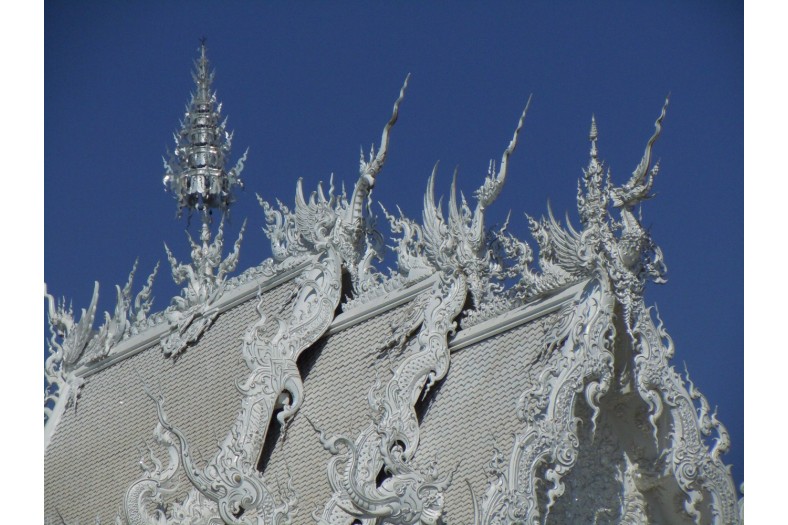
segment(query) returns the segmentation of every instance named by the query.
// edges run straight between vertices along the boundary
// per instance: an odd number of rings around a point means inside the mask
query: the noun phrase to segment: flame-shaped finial
[[[591,126],[589,134],[589,139],[591,142],[591,147],[590,154],[593,159],[596,159],[598,154],[597,148],[597,144],[598,132],[596,123],[594,115],[592,113]]]
[[[186,111],[180,131],[175,134],[176,149],[165,162],[165,173],[163,181],[167,190],[171,191],[178,202],[178,216],[186,208],[191,212],[198,209],[203,215],[204,221],[208,223],[210,210],[216,208],[225,213],[234,199],[232,193],[235,186],[242,186],[240,176],[246,157],[246,152],[233,169],[227,171],[226,162],[231,150],[232,133],[226,131],[226,120],[221,120],[221,104],[217,104],[216,93],[212,91],[213,74],[206,55],[206,45],[203,37],[200,47],[200,57],[194,62],[195,68],[192,74],[196,87]]]
[[[209,72],[209,62],[206,55],[206,51],[205,38],[201,38],[200,57],[195,63],[195,71],[193,74],[193,78],[197,87],[197,92],[194,98],[202,104],[211,104],[211,95],[210,90],[214,75]]]

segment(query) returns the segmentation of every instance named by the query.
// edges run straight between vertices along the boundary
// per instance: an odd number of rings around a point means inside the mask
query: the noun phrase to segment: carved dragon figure
[[[609,279],[629,318],[629,306],[635,297],[641,296],[647,279],[663,284],[666,270],[660,250],[633,214],[634,206],[647,199],[658,170],[658,164],[649,169],[652,147],[662,130],[662,124],[668,104],[667,99],[655,124],[655,132],[649,140],[643,157],[627,183],[620,187],[612,186],[608,176],[605,183],[603,163],[598,159],[597,143],[598,133],[596,123],[593,117],[589,137],[592,143],[590,161],[584,172],[583,187],[578,186],[578,209],[583,229],[578,233],[567,220],[567,229],[562,227],[548,207],[548,218],[537,221],[529,217],[532,232],[539,245],[540,263],[543,273],[540,279],[560,284],[590,276]],[[610,203],[620,210],[621,221],[613,220],[608,210]],[[534,284],[533,275],[524,275],[526,286]]]
[[[355,294],[359,294],[376,283],[379,278],[372,266],[372,259],[381,259],[383,246],[382,236],[374,229],[374,218],[371,213],[364,214],[365,203],[369,201],[372,188],[385,162],[388,151],[390,130],[398,119],[399,107],[404,97],[409,79],[407,76],[394,105],[391,117],[383,130],[380,148],[376,155],[373,147],[366,162],[362,153],[360,161],[359,176],[349,202],[343,190],[342,195],[334,195],[333,178],[327,199],[321,185],[310,196],[308,201],[304,198],[302,180],[298,180],[295,202],[295,209],[291,210],[279,201],[278,210],[258,196],[259,201],[264,210],[268,224],[266,233],[271,241],[274,260],[280,263],[291,257],[301,257],[319,252],[329,246],[333,247],[342,258],[343,266],[350,274]]]
[[[578,232],[568,223],[565,230],[548,210],[548,219],[530,220],[532,231],[540,247],[541,276],[522,266],[520,289],[532,293],[547,285],[551,286],[591,277],[605,293],[593,301],[600,305],[593,319],[572,321],[573,326],[599,326],[597,342],[575,338],[567,348],[572,349],[572,366],[550,367],[540,381],[524,394],[527,403],[519,415],[526,424],[526,433],[517,436],[509,471],[494,479],[477,508],[476,523],[494,523],[503,516],[533,524],[538,521],[540,507],[534,487],[536,467],[551,461],[545,476],[554,485],[547,493],[546,512],[563,489],[560,479],[574,464],[578,447],[571,426],[563,423],[573,418],[575,393],[593,386],[598,397],[609,389],[613,358],[609,345],[614,333],[611,298],[615,297],[624,310],[625,327],[634,345],[634,381],[650,412],[649,416],[657,443],[661,439],[657,422],[668,404],[673,431],[669,435],[672,464],[670,468],[680,488],[688,495],[685,510],[699,522],[703,514],[696,508],[703,497],[702,489],[714,496],[708,516],[713,516],[716,523],[738,523],[735,490],[729,475],[718,456],[727,449],[727,433],[721,423],[709,415],[705,399],[691,385],[690,392],[667,362],[672,355],[672,341],[661,327],[655,327],[643,300],[643,292],[646,281],[664,282],[665,267],[661,252],[634,214],[633,208],[648,197],[659,165],[651,166],[651,149],[661,131],[667,105],[666,101],[641,160],[627,183],[617,188],[603,177],[603,165],[598,159],[596,122],[592,119],[591,134],[591,161],[584,171],[583,186],[578,188],[578,208],[583,228]],[[531,262],[521,243],[511,240],[503,245],[510,257]],[[709,435],[714,428],[718,434],[717,445],[710,453],[701,436]],[[614,220],[609,213],[610,205],[620,211],[620,221]],[[701,399],[701,415],[696,415],[692,399]],[[546,395],[565,390],[566,396]]]
[[[392,117],[384,128],[381,150],[366,163],[362,159],[361,172],[349,206],[345,198],[335,198],[332,190],[327,200],[320,189],[306,201],[299,180],[294,213],[282,205],[276,210],[260,199],[268,222],[268,233],[276,259],[283,263],[293,257],[312,256],[313,261],[296,280],[297,289],[285,310],[275,316],[276,330],[268,330],[267,318],[258,304],[259,320],[248,328],[243,338],[242,354],[251,373],[239,387],[244,396],[236,421],[219,446],[219,451],[205,468],[199,469],[191,459],[186,437],[167,422],[161,403],[157,403],[160,424],[179,438],[181,464],[194,487],[189,496],[190,500],[213,509],[215,519],[227,524],[288,523],[297,501],[291,490],[280,499],[274,495],[257,469],[258,459],[275,411],[281,409],[276,419],[283,428],[298,410],[304,400],[303,383],[296,364],[300,354],[316,342],[330,326],[341,297],[343,263],[351,272],[362,273],[352,255],[357,253],[357,243],[364,231],[363,203],[384,163],[387,151],[389,130],[395,123],[407,83],[407,78],[395,103]],[[212,298],[221,290],[222,265],[215,277],[212,271],[221,252],[221,239],[217,236],[218,248],[209,251],[204,227],[203,250],[193,243],[193,264],[176,266],[170,255],[175,275],[188,275],[190,285],[181,301],[187,313],[205,301],[209,309]],[[136,508],[147,503],[153,495],[144,500],[126,501]],[[131,510],[131,514],[140,515],[140,510]]]
[[[436,524],[442,512],[443,493],[450,485],[452,474],[439,476],[433,464],[421,472],[410,463],[419,443],[419,427],[414,405],[424,389],[445,377],[450,361],[447,336],[455,327],[453,320],[461,311],[467,292],[465,275],[443,275],[434,285],[424,310],[422,324],[418,336],[418,350],[404,359],[383,389],[378,382],[370,391],[369,400],[374,420],[355,440],[341,435],[330,438],[320,431],[322,446],[335,455],[328,463],[328,477],[333,493],[322,512],[314,518],[321,524],[348,524],[357,518],[373,521],[379,519],[395,524]],[[390,475],[378,486],[375,479],[382,468]]]
[[[404,524],[421,523],[436,523],[442,513],[443,493],[451,481],[451,475],[439,477],[433,467],[422,473],[409,464],[419,444],[418,423],[414,407],[419,395],[445,376],[450,362],[447,337],[455,328],[454,319],[461,313],[468,291],[479,301],[483,292],[483,276],[490,276],[491,261],[485,245],[484,211],[498,196],[505,181],[509,157],[514,150],[529,106],[526,106],[510,143],[504,152],[500,171],[496,174],[493,162],[481,188],[476,192],[478,203],[473,215],[463,198],[461,208],[457,207],[456,180],[452,185],[448,222],[434,199],[434,169],[424,199],[423,224],[419,226],[404,218],[392,219],[392,228],[404,232],[401,248],[424,250],[414,253],[400,254],[400,260],[408,256],[408,272],[430,268],[440,275],[424,305],[418,336],[418,350],[404,359],[382,391],[373,387],[369,400],[374,420],[355,440],[341,435],[329,438],[320,432],[321,444],[335,456],[330,460],[328,473],[333,495],[320,514],[315,516],[319,523],[335,525],[348,524],[355,518]],[[419,325],[408,322],[408,332],[392,338],[404,341]],[[382,468],[390,475],[378,487],[375,479]],[[415,243],[412,234],[421,237]]]
[[[503,250],[497,238],[488,239],[484,223],[484,211],[491,205],[501,192],[507,176],[509,156],[514,152],[531,100],[530,96],[509,144],[503,154],[497,174],[495,162],[491,160],[488,172],[482,185],[475,193],[478,203],[472,212],[463,195],[457,203],[456,172],[451,185],[448,218],[444,218],[439,201],[436,205],[434,191],[437,163],[430,176],[425,194],[421,225],[401,214],[396,217],[383,210],[390,223],[392,232],[402,234],[396,248],[399,274],[410,280],[418,279],[435,271],[459,271],[466,275],[474,309],[466,313],[463,324],[470,318],[480,318],[504,307],[505,299],[502,281],[511,275],[501,266],[501,254]]]

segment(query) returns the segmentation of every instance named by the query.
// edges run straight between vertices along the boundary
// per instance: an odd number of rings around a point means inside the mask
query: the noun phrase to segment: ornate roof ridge
[[[359,180],[349,201],[345,193],[335,195],[332,179],[327,198],[320,185],[306,200],[300,179],[296,185],[295,207],[291,209],[278,200],[278,210],[258,197],[268,222],[267,232],[274,256],[230,279],[224,277],[236,267],[244,227],[235,243],[233,252],[222,261],[223,219],[212,242],[207,220],[203,224],[199,243],[190,238],[192,261],[186,264],[176,261],[165,244],[175,281],[187,284],[170,306],[150,315],[152,288],[158,264],[133,303],[130,296],[136,263],[125,288],[118,287],[118,300],[114,316],[105,313],[105,324],[99,329],[101,344],[92,331],[98,287],[97,282],[92,303],[77,323],[71,310],[49,297],[52,354],[46,364],[48,381],[53,385],[63,381],[58,366],[73,370],[108,356],[116,344],[150,328],[167,322],[166,354],[175,356],[200,335],[218,314],[214,305],[226,292],[261,277],[267,280],[298,265],[333,245],[342,253],[344,264],[353,279],[353,290],[343,305],[343,311],[353,310],[377,298],[411,285],[436,272],[464,272],[468,278],[474,307],[462,313],[460,326],[467,328],[517,307],[538,296],[599,273],[611,276],[625,305],[627,294],[640,293],[647,277],[662,283],[661,253],[630,210],[647,196],[659,166],[648,171],[651,148],[660,133],[665,107],[657,120],[655,133],[648,142],[644,156],[627,185],[613,187],[608,179],[603,188],[602,165],[597,156],[597,125],[592,117],[591,154],[582,182],[586,190],[578,192],[578,208],[584,228],[578,232],[568,222],[565,230],[555,218],[548,204],[548,217],[537,221],[529,217],[532,233],[538,244],[540,273],[532,269],[533,249],[507,232],[508,221],[497,232],[484,229],[484,209],[493,203],[506,178],[509,157],[514,150],[531,100],[530,96],[502,158],[500,171],[492,160],[483,184],[475,194],[480,199],[473,214],[464,197],[457,203],[456,181],[452,182],[448,218],[444,218],[434,196],[435,166],[427,184],[421,225],[403,216],[395,217],[382,208],[392,230],[398,267],[386,276],[373,267],[374,258],[380,259],[385,247],[370,205],[369,189],[385,161],[389,140],[408,81],[407,77],[382,136],[382,147],[376,155],[373,148],[367,162],[362,158]],[[199,89],[192,101],[205,102],[211,81],[203,43],[195,77]],[[610,202],[622,212],[621,223],[609,218],[607,207]]]
[[[209,210],[227,210],[246,155],[232,171],[224,168],[231,137],[219,119],[203,42],[194,78],[197,84],[164,179],[183,207],[204,215],[199,243],[189,236],[191,262],[178,262],[164,245],[175,281],[186,285],[168,308],[149,317],[151,289],[158,265],[132,304],[131,292],[136,263],[125,287],[117,286],[117,307],[94,332],[98,282],[89,306],[76,321],[71,308],[48,295],[51,355],[44,364],[47,382],[45,420],[59,394],[71,394],[57,403],[62,411],[77,397],[87,369],[95,371],[129,355],[117,351],[124,340],[145,331],[144,344],[160,343],[165,357],[174,358],[201,338],[221,312],[257,291],[259,318],[245,329],[240,350],[251,374],[239,388],[244,396],[242,408],[214,458],[203,469],[192,462],[186,436],[168,422],[161,397],[150,394],[157,406],[160,426],[157,432],[193,485],[187,499],[227,523],[286,520],[295,501],[291,487],[276,495],[257,469],[257,458],[275,415],[284,432],[304,401],[304,388],[297,361],[300,354],[328,333],[337,318],[347,326],[370,310],[391,306],[405,296],[414,297],[388,344],[413,345],[385,386],[378,380],[368,396],[373,421],[355,437],[319,434],[321,443],[332,455],[327,468],[333,495],[316,517],[321,522],[349,521],[349,516],[405,523],[437,521],[443,511],[443,492],[451,485],[453,473],[414,469],[413,460],[420,441],[414,401],[446,376],[451,358],[450,339],[460,330],[483,336],[506,330],[527,318],[528,306],[551,297],[572,298],[572,304],[560,303],[560,319],[550,330],[546,352],[558,357],[548,368],[530,379],[515,412],[527,431],[517,435],[510,460],[494,468],[487,492],[473,499],[475,523],[490,523],[504,514],[531,523],[545,520],[564,489],[562,479],[575,465],[579,449],[575,405],[582,398],[590,411],[591,435],[595,432],[603,395],[623,385],[645,405],[656,448],[670,453],[656,460],[685,495],[684,510],[697,521],[712,513],[726,523],[737,522],[738,504],[730,476],[720,457],[728,448],[727,432],[690,381],[688,386],[672,368],[673,345],[658,316],[656,323],[643,298],[647,282],[664,283],[666,270],[661,250],[641,223],[640,204],[649,198],[660,165],[651,160],[653,146],[661,133],[669,100],[665,100],[641,159],[627,182],[616,186],[599,155],[597,119],[591,118],[589,161],[578,184],[577,200],[580,228],[556,220],[548,203],[546,217],[527,218],[538,252],[507,231],[508,221],[496,231],[485,227],[485,212],[500,193],[530,104],[530,96],[497,168],[492,160],[471,207],[452,180],[446,216],[435,196],[436,165],[427,179],[420,221],[383,212],[391,228],[398,265],[386,275],[374,266],[386,249],[371,203],[371,190],[384,165],[410,76],[405,79],[382,134],[380,149],[360,158],[359,175],[350,196],[335,193],[332,179],[327,196],[320,185],[306,198],[299,178],[292,209],[278,200],[275,207],[259,197],[273,256],[231,280],[226,277],[236,269],[244,226],[228,256],[223,253],[223,220],[211,241]],[[124,508],[127,516],[146,517],[147,501],[175,471],[149,473],[129,487]],[[262,290],[293,277],[296,289],[269,325],[262,309]],[[378,484],[373,470],[358,467],[362,460],[385,466],[386,480]],[[616,345],[625,334],[629,341],[620,349],[627,361],[615,369]],[[537,492],[540,467],[553,485]],[[627,457],[627,474],[631,483],[638,465]],[[629,492],[635,509],[640,501],[636,488]],[[713,496],[709,507],[700,507],[704,494]],[[718,442],[710,448],[704,440],[714,434]]]

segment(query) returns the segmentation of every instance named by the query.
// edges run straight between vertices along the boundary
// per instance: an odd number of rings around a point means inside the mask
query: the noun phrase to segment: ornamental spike
[[[364,161],[364,153],[362,148],[360,159],[360,175],[355,187],[344,219],[347,224],[352,225],[361,220],[364,204],[374,186],[376,178],[383,167],[387,156],[391,129],[398,120],[399,108],[404,98],[410,76],[408,73],[400,90],[399,95],[394,104],[391,117],[383,129],[380,146],[376,155],[373,144],[370,153],[369,162]]]
[[[483,184],[475,193],[478,200],[479,209],[482,211],[487,207],[493,203],[500,193],[505,182],[508,170],[508,164],[509,158],[517,146],[519,134],[523,126],[532,98],[531,94],[520,117],[512,138],[504,152],[501,159],[500,168],[496,174],[494,161],[491,161],[487,176]]]
[[[178,202],[178,217],[187,208],[190,216],[195,209],[202,214],[204,222],[210,222],[209,214],[212,209],[219,209],[224,216],[234,199],[233,191],[236,186],[242,186],[240,175],[243,165],[243,158],[233,170],[226,169],[231,147],[232,134],[225,131],[225,121],[220,120],[221,104],[217,104],[216,93],[211,89],[214,76],[207,58],[204,38],[200,47],[200,56],[194,63],[195,68],[192,75],[196,88],[186,109],[180,131],[175,134],[176,149],[168,163],[163,181],[167,189],[172,192]]]
[[[655,129],[646,145],[643,157],[627,182],[619,187],[611,188],[610,193],[614,206],[621,208],[626,207],[630,208],[651,197],[650,192],[655,178],[659,171],[659,162],[651,166],[652,149],[662,130],[662,123],[665,117],[669,101],[668,96],[654,125]]]

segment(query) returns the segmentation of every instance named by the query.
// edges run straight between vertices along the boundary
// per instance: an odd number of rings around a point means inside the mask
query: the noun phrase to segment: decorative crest
[[[448,217],[444,217],[440,199],[436,204],[435,191],[436,164],[429,178],[423,201],[422,221],[420,225],[402,215],[396,217],[383,210],[390,223],[392,232],[401,234],[396,251],[400,275],[405,275],[409,279],[417,279],[436,271],[452,274],[458,272],[464,275],[475,306],[478,310],[483,307],[487,311],[494,311],[493,303],[500,304],[500,295],[503,290],[501,283],[507,276],[502,266],[498,239],[488,237],[484,222],[486,208],[491,205],[500,194],[507,177],[509,158],[515,149],[531,100],[530,96],[512,137],[502,156],[499,169],[492,160],[483,183],[474,193],[477,200],[476,209],[471,209],[461,192],[458,204],[456,181],[456,171],[452,181],[450,197],[448,204]]]
[[[192,262],[188,264],[178,263],[165,243],[165,250],[172,269],[172,276],[176,284],[186,283],[186,287],[182,289],[180,297],[174,297],[172,306],[166,311],[165,315],[172,331],[161,338],[162,346],[166,356],[176,356],[184,350],[188,344],[194,343],[213,322],[219,313],[215,302],[224,294],[226,273],[233,271],[237,264],[246,223],[244,221],[231,253],[222,261],[224,222],[222,218],[214,242],[210,242],[211,234],[209,223],[203,221],[200,240],[201,244],[196,243],[187,231],[187,235],[191,248]]]
[[[634,213],[634,207],[650,197],[649,193],[659,169],[659,164],[651,165],[651,149],[660,134],[668,103],[667,99],[655,124],[655,131],[647,143],[643,157],[628,181],[619,187],[611,183],[609,172],[605,173],[605,165],[598,157],[598,132],[596,120],[592,117],[589,139],[591,143],[589,161],[578,184],[577,205],[582,227],[580,231],[574,230],[567,217],[566,229],[554,217],[548,205],[548,217],[537,220],[528,217],[532,233],[539,244],[541,275],[535,276],[523,270],[523,287],[531,293],[540,291],[545,285],[551,286],[589,276],[594,276],[610,281],[617,296],[624,306],[627,319],[631,318],[630,305],[642,294],[646,281],[651,280],[657,283],[664,283],[666,270],[661,251]],[[617,208],[619,219],[612,213]]]
[[[200,58],[195,61],[195,71],[191,74],[197,86],[187,107],[180,131],[174,135],[175,149],[164,162],[165,172],[163,180],[166,189],[173,193],[178,203],[178,217],[186,207],[190,213],[196,209],[203,214],[203,220],[208,222],[211,209],[219,209],[224,215],[233,201],[233,189],[237,186],[244,187],[240,177],[248,151],[244,153],[235,166],[228,171],[225,166],[231,150],[232,132],[226,131],[226,119],[221,121],[221,104],[217,104],[216,92],[211,90],[214,74],[209,68],[204,39],[201,39]]]

